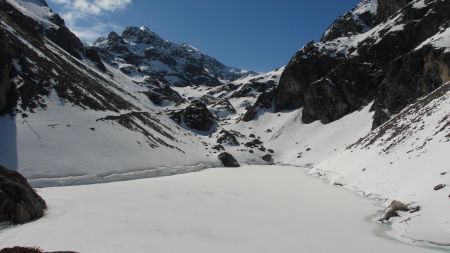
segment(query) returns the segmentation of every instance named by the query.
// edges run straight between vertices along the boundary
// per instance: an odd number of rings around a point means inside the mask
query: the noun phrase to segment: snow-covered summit
[[[361,14],[369,12],[373,14],[376,14],[377,12],[378,4],[378,0],[363,0],[354,8],[352,12],[355,14]]]
[[[246,75],[250,72],[226,66],[214,58],[209,56],[197,49],[187,43],[177,44],[164,39],[146,27],[126,27],[121,35],[112,32],[108,37],[99,39],[93,44],[108,62],[122,70],[128,75],[137,76],[151,76],[156,77],[161,82],[175,86],[187,86],[191,85],[196,86],[200,85],[215,86],[223,84],[223,80],[231,81]]]

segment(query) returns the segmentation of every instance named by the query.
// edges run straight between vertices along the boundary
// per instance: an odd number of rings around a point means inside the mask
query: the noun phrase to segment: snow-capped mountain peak
[[[110,33],[107,38],[100,38],[93,44],[101,53],[104,59],[107,59],[108,63],[121,69],[125,74],[135,76],[152,76],[161,82],[173,86],[196,86],[200,85],[211,86],[217,86],[223,84],[223,80],[231,81],[242,77],[252,72],[250,72],[226,66],[214,58],[209,56],[193,46],[186,43],[180,44],[174,43],[164,39],[147,27],[143,26],[139,27],[126,27],[120,36],[114,32]]]

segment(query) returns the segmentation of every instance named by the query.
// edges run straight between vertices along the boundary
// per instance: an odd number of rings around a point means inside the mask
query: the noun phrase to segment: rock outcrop
[[[242,118],[243,121],[246,122],[250,121],[256,118],[258,114],[258,111],[266,109],[266,110],[272,108],[273,106],[272,100],[275,90],[273,89],[266,92],[263,92],[258,98],[254,105],[250,106]]]
[[[216,123],[216,119],[208,109],[205,103],[199,100],[195,100],[183,110],[170,113],[170,118],[180,125],[184,124],[188,127],[194,130],[202,131],[203,132],[211,130]]]
[[[238,146],[240,145],[234,133],[231,132],[226,130],[221,130],[219,133],[217,140],[217,143],[222,144],[224,144],[234,146]]]
[[[230,154],[226,152],[224,152],[218,155],[219,160],[222,162],[222,163],[224,167],[240,167],[240,165],[234,157]]]
[[[16,172],[8,170],[1,166],[0,167],[0,223],[5,222],[15,224],[22,224],[42,217],[46,208],[46,202],[31,188],[26,179]]]

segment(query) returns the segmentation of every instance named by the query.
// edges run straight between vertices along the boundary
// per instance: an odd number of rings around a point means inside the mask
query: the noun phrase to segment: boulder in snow
[[[21,224],[40,218],[44,215],[44,211],[46,207],[45,201],[31,188],[26,179],[16,172],[5,169],[4,167],[0,166],[0,222],[5,222],[15,224]]]
[[[219,154],[218,158],[222,163],[224,167],[240,167],[240,165],[234,157],[230,154],[226,152],[222,152],[224,153]]]

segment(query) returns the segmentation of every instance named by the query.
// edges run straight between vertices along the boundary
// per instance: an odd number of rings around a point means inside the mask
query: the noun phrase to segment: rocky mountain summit
[[[178,44],[165,40],[145,26],[140,27],[128,27],[119,35],[113,31],[105,38],[99,38],[94,43],[94,47],[102,54],[102,58],[111,65],[119,69],[126,74],[132,77],[138,76],[144,79],[150,77],[163,83],[175,86],[197,86],[201,85],[210,86],[217,86],[222,84],[226,81],[232,81],[252,73],[239,69],[226,66],[217,60],[203,53],[189,44]]]

